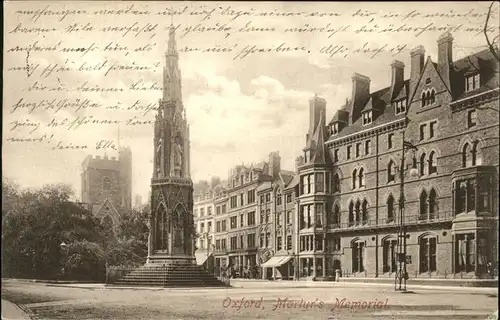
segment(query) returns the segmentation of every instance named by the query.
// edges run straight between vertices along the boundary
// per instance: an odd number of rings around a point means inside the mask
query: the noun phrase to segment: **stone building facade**
[[[405,80],[404,63],[395,60],[388,68],[390,86],[374,91],[370,90],[371,80],[366,76],[356,73],[352,76],[352,93],[327,124],[326,101],[318,96],[311,99],[309,109],[310,122],[302,155],[296,159],[296,173],[280,170],[278,153],[271,153],[269,161],[248,167],[238,166],[234,168],[218,194],[209,196],[215,211],[213,222],[216,267],[231,266],[239,273],[248,266],[257,265],[261,278],[302,279],[332,279],[338,273],[345,277],[361,277],[394,278],[399,266],[398,253],[403,254],[409,278],[497,278],[498,252],[499,74],[499,64],[488,49],[457,60],[453,59],[453,37],[448,32],[437,40],[438,56],[435,63],[420,45],[410,52],[410,77]],[[398,234],[402,216],[406,237],[398,248]]]
[[[101,219],[103,223],[111,224],[115,227],[119,226],[121,213],[124,210],[131,210],[132,206],[131,202],[132,194],[132,153],[130,148],[120,148],[118,159],[114,157],[87,156],[82,163],[81,184],[81,199],[95,215]]]
[[[294,200],[294,189],[289,187],[293,177],[293,172],[280,169],[281,160],[278,152],[272,152],[269,157],[269,161],[247,166],[239,165],[230,170],[228,180],[216,184],[212,183],[209,189],[201,191],[195,196],[194,215],[198,234],[197,251],[197,259],[201,265],[213,253],[216,273],[230,266],[234,276],[241,277],[249,277],[266,276],[269,269],[269,277],[289,277],[293,272],[292,264],[288,265],[283,269],[285,261],[277,266],[274,262],[280,257],[291,256],[286,262],[293,259],[293,244],[294,238],[289,239],[293,232]],[[262,266],[265,262],[269,262],[263,273]]]
[[[222,184],[219,179],[214,179],[211,184],[205,188],[198,190],[195,189],[194,200],[194,208],[193,212],[195,225],[197,234],[195,255],[198,264],[202,265],[209,261],[211,266],[213,265],[213,255],[215,247],[214,232],[215,201],[220,196],[223,191]]]
[[[395,60],[391,66],[391,86],[374,92],[370,91],[370,78],[359,74],[352,76],[352,96],[336,113],[327,128],[330,137],[326,143],[332,162],[332,204],[325,232],[341,239],[337,265],[344,275],[371,277],[393,277],[398,267],[397,259],[398,229],[401,211],[400,194],[403,186],[404,225],[406,229],[406,267],[410,277],[478,278],[491,276],[490,267],[498,264],[498,153],[499,141],[498,102],[499,98],[498,63],[488,49],[458,60],[453,61],[452,36],[447,33],[439,38],[437,63],[429,56],[425,58],[425,48],[417,47],[411,53],[410,78],[404,80],[404,63]],[[416,151],[410,151],[403,146],[404,140],[417,147]]]

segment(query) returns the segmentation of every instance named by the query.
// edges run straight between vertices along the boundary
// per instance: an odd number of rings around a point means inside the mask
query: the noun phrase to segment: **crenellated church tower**
[[[154,127],[154,157],[153,176],[151,182],[151,218],[150,236],[148,248],[148,263],[175,264],[194,263],[194,246],[193,197],[193,186],[190,176],[190,155],[189,128],[184,107],[182,101],[181,73],[179,67],[179,57],[176,46],[175,29],[172,25],[169,31],[168,48],[165,57],[165,64],[163,72],[163,96],[160,100]]]

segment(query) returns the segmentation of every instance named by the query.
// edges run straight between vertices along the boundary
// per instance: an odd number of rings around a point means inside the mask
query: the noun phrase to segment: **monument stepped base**
[[[147,258],[146,266],[153,267],[160,267],[170,265],[196,265],[196,261],[195,257],[187,256],[179,256],[157,255],[152,255]]]
[[[184,264],[181,260],[173,264],[174,260],[170,260],[163,266],[158,259],[152,263],[148,263],[132,271],[114,283],[115,285],[132,286],[176,287],[219,287],[228,285],[211,275],[201,266],[188,262]]]

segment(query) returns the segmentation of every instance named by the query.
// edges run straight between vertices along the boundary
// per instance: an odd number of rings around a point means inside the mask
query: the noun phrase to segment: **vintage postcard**
[[[498,319],[499,109],[499,2],[396,2],[28,1],[4,2],[2,181],[2,319]]]

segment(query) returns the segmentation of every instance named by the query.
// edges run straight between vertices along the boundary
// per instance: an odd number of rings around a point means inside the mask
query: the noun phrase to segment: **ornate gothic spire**
[[[172,23],[169,29],[168,48],[165,57],[164,77],[163,94],[163,100],[169,102],[174,102],[175,104],[180,106],[179,111],[182,107],[181,78],[181,74],[179,68],[179,58],[177,50],[175,35],[175,31],[176,29]]]
[[[175,35],[175,28],[173,24],[171,24],[169,28],[169,32],[168,49],[167,54],[170,55],[178,55],[177,51]]]

